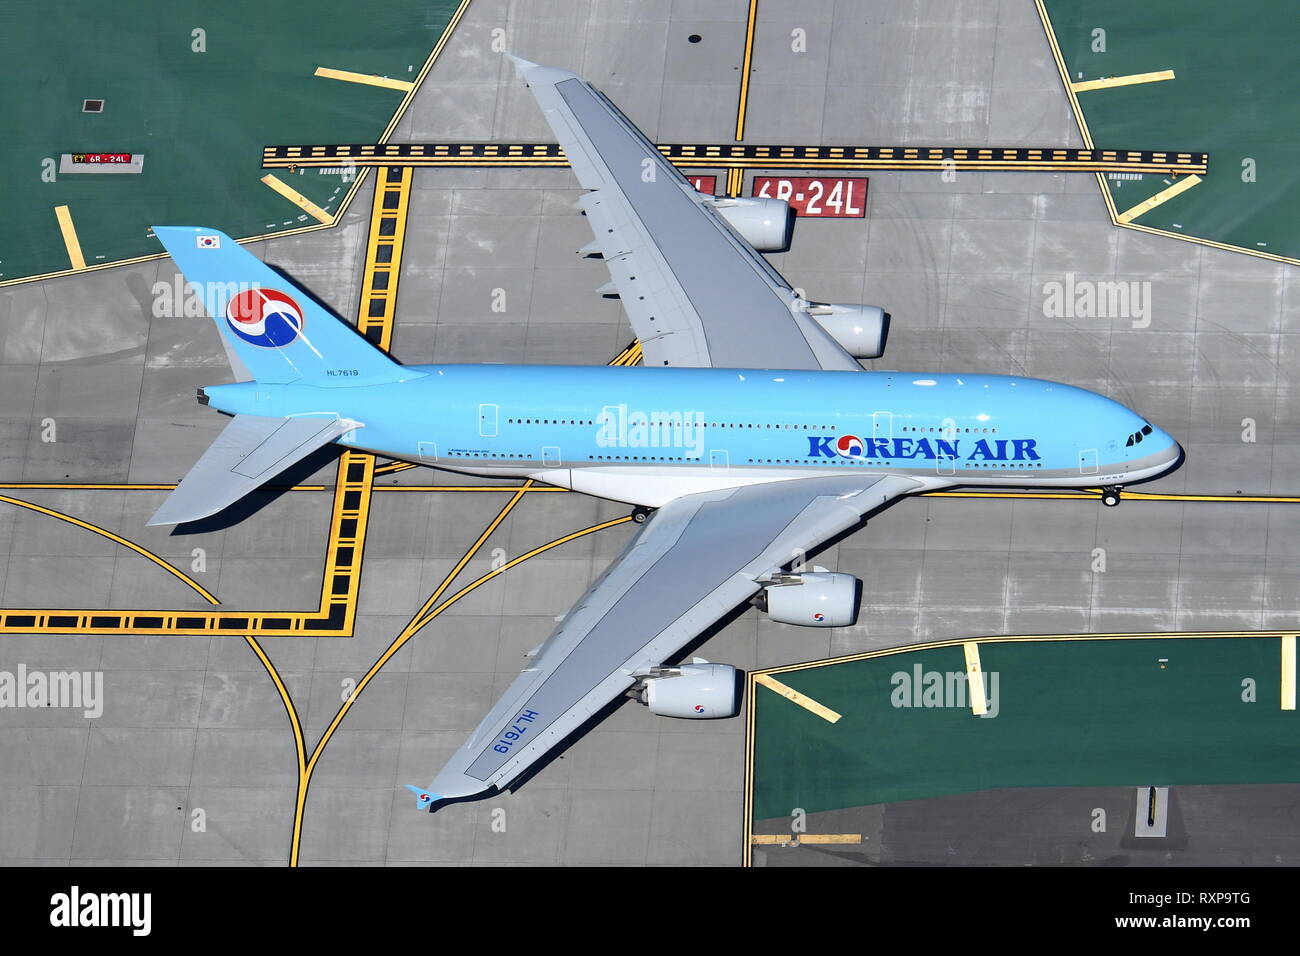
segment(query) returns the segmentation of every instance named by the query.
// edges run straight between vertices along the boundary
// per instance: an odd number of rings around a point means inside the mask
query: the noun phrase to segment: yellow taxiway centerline
[[[987,713],[987,702],[978,646],[976,642],[966,641],[963,645],[968,683],[968,692],[972,713],[977,716],[981,716]]]
[[[1076,93],[1086,91],[1172,80],[1176,78],[1173,70],[1164,70],[1152,72],[1076,82],[1070,84],[1072,90]]]
[[[1296,635],[1288,635],[1281,638],[1281,710],[1296,711]]]
[[[261,178],[262,182],[312,216],[324,224],[332,224],[333,216],[304,196],[273,175],[269,174]]]
[[[71,265],[72,269],[85,269],[86,265],[68,205],[56,206],[54,210]]]
[[[398,80],[371,74],[363,74],[347,71],[319,67],[315,70],[314,75],[320,77],[402,91],[411,91],[416,84],[408,81]]]
[[[759,845],[818,844],[828,845],[837,844],[843,845],[860,844],[862,840],[861,834],[752,834],[751,843]]]
[[[1116,217],[1116,221],[1124,225],[1200,183],[1202,178],[1194,174],[1177,182],[1127,210]]]
[[[794,703],[831,723],[835,723],[839,721],[842,715],[799,692],[772,677],[764,674],[755,676],[755,681]]]
[[[735,141],[743,140],[752,65],[758,0],[749,0],[744,52],[741,70],[741,83],[737,111],[737,117],[735,133]]]

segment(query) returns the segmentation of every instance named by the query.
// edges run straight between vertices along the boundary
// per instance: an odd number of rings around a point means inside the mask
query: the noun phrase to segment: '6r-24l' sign
[[[864,218],[868,183],[868,178],[791,177],[754,176],[751,194],[756,197],[775,198],[788,202],[801,217]]]

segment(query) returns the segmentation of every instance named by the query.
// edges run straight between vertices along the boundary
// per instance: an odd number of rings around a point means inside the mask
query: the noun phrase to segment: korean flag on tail
[[[206,234],[198,234],[196,237],[196,244],[198,249],[220,249],[220,235]]]

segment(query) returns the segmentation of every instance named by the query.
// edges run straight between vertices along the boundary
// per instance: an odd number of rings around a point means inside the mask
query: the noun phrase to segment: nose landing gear
[[[1122,486],[1106,486],[1102,488],[1102,502],[1104,506],[1113,507],[1120,505],[1121,498]]]

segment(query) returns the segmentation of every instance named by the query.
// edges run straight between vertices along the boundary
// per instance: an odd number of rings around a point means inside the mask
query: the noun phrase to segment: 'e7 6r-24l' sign
[[[788,202],[801,217],[864,218],[868,178],[789,177],[754,176],[751,194],[756,197],[777,198]]]

